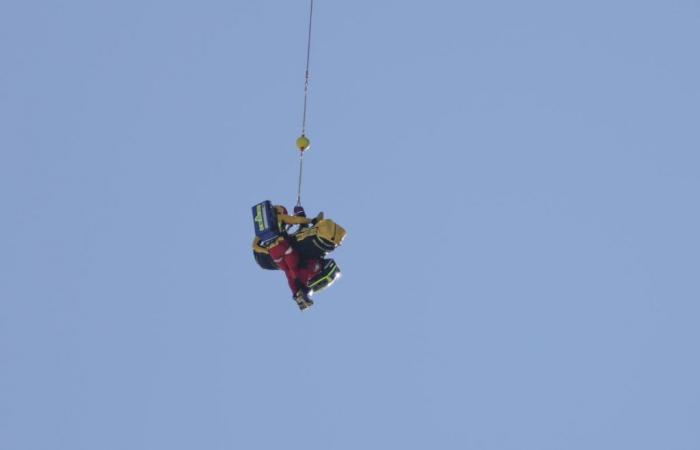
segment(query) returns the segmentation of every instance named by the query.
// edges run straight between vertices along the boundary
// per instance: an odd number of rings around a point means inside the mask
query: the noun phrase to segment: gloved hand
[[[316,217],[313,218],[311,222],[312,225],[315,225],[322,220],[323,220],[324,216],[323,212],[319,212]]]
[[[294,214],[295,216],[306,217],[306,214],[304,208],[301,206],[295,206],[294,209]]]

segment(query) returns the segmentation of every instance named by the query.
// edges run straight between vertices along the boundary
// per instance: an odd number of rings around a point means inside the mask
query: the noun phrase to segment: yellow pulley
[[[302,153],[310,147],[310,141],[303,133],[298,139],[297,137],[296,144],[297,147]]]

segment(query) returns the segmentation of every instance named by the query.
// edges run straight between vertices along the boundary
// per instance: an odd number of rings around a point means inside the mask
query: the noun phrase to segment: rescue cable
[[[313,17],[313,0],[310,0],[307,47],[306,64],[305,74],[304,95],[302,125],[301,135],[296,141],[296,145],[300,152],[299,163],[299,173],[297,199],[297,206],[301,206],[301,194],[303,170],[303,159],[304,151],[308,149],[310,145],[310,140],[305,136],[306,130],[307,111],[308,99],[309,72],[311,45],[312,17]]]

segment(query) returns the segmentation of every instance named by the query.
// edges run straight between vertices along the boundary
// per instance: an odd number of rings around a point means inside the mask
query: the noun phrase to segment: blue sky
[[[321,210],[349,230],[345,244],[333,254],[345,275],[304,314],[295,308],[282,274],[262,271],[252,262],[250,206],[266,198],[292,207],[296,196],[297,155],[293,144],[301,128],[307,1],[110,2],[9,0],[0,5],[0,446],[14,450],[73,449],[334,449],[615,450],[700,449],[699,277],[700,107],[700,4],[692,1],[486,2],[315,1],[308,133],[314,146],[305,159],[304,204],[311,215]]]

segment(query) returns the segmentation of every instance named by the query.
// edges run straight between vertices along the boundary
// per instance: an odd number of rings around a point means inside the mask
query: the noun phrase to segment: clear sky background
[[[315,1],[309,128],[313,148],[305,159],[304,203],[310,215],[322,210],[348,230],[348,238],[334,255],[345,276],[318,297],[314,308],[302,314],[295,306],[282,274],[260,270],[251,257],[251,206],[264,199],[294,205],[298,158],[293,144],[300,131],[308,1],[2,1],[0,7],[0,450],[247,449],[699,450],[700,446],[700,211],[700,2],[687,0],[629,1]]]

